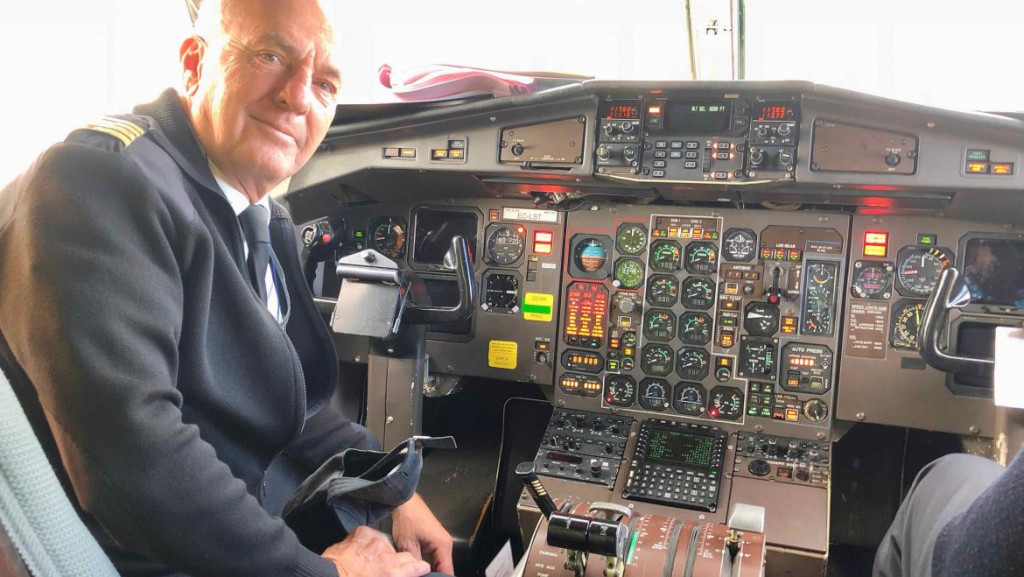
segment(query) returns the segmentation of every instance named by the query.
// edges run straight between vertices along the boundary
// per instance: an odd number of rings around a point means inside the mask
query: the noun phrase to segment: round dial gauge
[[[624,375],[609,375],[605,381],[604,394],[604,401],[610,405],[626,407],[633,405],[636,397],[636,387],[632,378]]]
[[[675,323],[676,319],[672,312],[666,310],[652,309],[647,312],[644,317],[643,332],[645,337],[654,341],[668,342],[675,336]]]
[[[614,280],[618,282],[621,288],[630,289],[637,289],[643,285],[644,277],[644,268],[642,263],[638,260],[634,258],[622,258],[615,264],[614,275]]]
[[[486,242],[486,253],[490,262],[499,266],[508,266],[513,264],[521,258],[525,250],[525,230],[522,226],[508,225],[501,225],[492,229],[488,235]]]
[[[486,276],[484,293],[481,308],[490,311],[497,311],[514,313],[519,311],[519,279],[515,275],[507,274],[490,274]]]
[[[717,249],[714,244],[703,242],[692,242],[686,248],[685,267],[688,272],[696,274],[709,274],[714,272],[717,268],[718,257],[717,254]]]
[[[720,387],[713,388],[710,395],[709,414],[713,418],[729,420],[736,420],[742,415],[744,401],[742,393],[737,389],[733,387]]]
[[[675,386],[673,394],[672,405],[674,410],[681,414],[693,416],[700,416],[705,412],[707,395],[706,389],[701,385],[697,383],[680,382]]]
[[[683,305],[687,308],[693,309],[706,310],[710,308],[714,302],[715,288],[715,284],[712,280],[702,277],[689,277],[683,283],[681,289],[682,294],[681,299]]]
[[[730,229],[724,234],[723,245],[724,256],[726,260],[734,262],[746,262],[752,259],[756,252],[756,236],[754,232],[748,229]]]
[[[620,226],[617,232],[616,237],[617,246],[620,253],[630,255],[638,254],[645,248],[647,241],[647,230],[643,225],[636,223],[627,223]]]
[[[886,262],[878,263],[867,261],[858,261],[854,266],[854,273],[851,292],[854,297],[866,299],[887,299],[891,297],[892,284],[894,267],[891,263]]]
[[[778,331],[779,327],[780,314],[779,310],[776,306],[766,302],[755,301],[748,304],[744,310],[744,319],[743,324],[744,328],[750,335],[757,336],[772,336]]]
[[[678,242],[670,240],[663,240],[652,243],[650,251],[650,265],[652,269],[663,271],[674,271],[680,269],[681,250]]]
[[[629,331],[622,334],[621,341],[624,346],[635,346],[637,343],[637,339],[635,331]]]
[[[663,411],[667,409],[669,404],[670,385],[662,379],[648,378],[641,381],[638,388],[638,403],[643,409],[658,411]]]
[[[573,258],[576,265],[581,270],[587,273],[594,273],[600,270],[604,266],[607,261],[608,255],[607,249],[603,243],[599,240],[594,238],[585,238],[576,244],[574,251]]]
[[[647,297],[648,301],[652,304],[663,306],[672,306],[679,300],[679,282],[675,277],[664,275],[654,275],[650,280],[648,284]]]
[[[950,265],[953,260],[953,255],[948,249],[937,247],[907,247],[899,251],[897,259],[897,271],[898,289],[901,294],[912,296],[928,296],[937,284],[938,278],[943,268]]]
[[[405,219],[396,217],[385,217],[374,219],[370,224],[370,236],[371,248],[391,259],[396,259],[404,256],[406,245],[406,235],[408,228]]]
[[[641,357],[641,369],[644,373],[657,376],[664,376],[669,374],[672,370],[673,356],[673,351],[665,345],[651,344],[644,346]]]
[[[707,314],[695,312],[687,312],[679,317],[679,337],[685,344],[704,345],[710,341],[712,334],[712,323],[711,319]]]
[[[913,350],[919,349],[918,332],[924,307],[924,301],[900,300],[893,309],[892,326],[890,338],[892,346],[898,349]]]
[[[681,378],[696,380],[702,380],[709,374],[710,360],[710,355],[705,349],[693,347],[683,347],[677,351],[675,360],[676,368],[676,372]]]

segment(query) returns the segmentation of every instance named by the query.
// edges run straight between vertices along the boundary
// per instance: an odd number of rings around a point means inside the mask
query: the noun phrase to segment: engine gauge
[[[652,243],[650,251],[650,265],[652,269],[660,271],[675,271],[680,268],[681,254],[681,248],[678,242],[671,240],[661,240]]]
[[[370,224],[370,247],[387,257],[391,259],[401,258],[405,254],[408,226],[405,219],[398,217],[379,217],[372,220]]]
[[[680,382],[675,386],[673,394],[672,405],[674,410],[681,414],[693,416],[700,416],[706,411],[707,390],[698,383]]]
[[[657,376],[664,376],[672,372],[673,356],[673,350],[667,346],[656,344],[649,344],[644,347],[641,356],[641,370],[646,374]]]
[[[710,279],[703,277],[689,277],[683,283],[681,289],[682,294],[681,299],[682,303],[685,307],[690,309],[707,310],[713,305],[715,292],[715,283]]]
[[[897,290],[903,295],[924,297],[929,295],[937,283],[941,271],[953,262],[953,253],[948,249],[940,247],[915,247],[902,248],[897,255]]]
[[[918,350],[920,347],[918,339],[918,332],[924,307],[924,301],[903,299],[897,302],[893,309],[891,327],[890,342],[894,348],[908,350]]]
[[[686,312],[679,317],[679,339],[687,344],[700,345],[706,344],[710,341],[712,334],[712,320],[707,314],[696,312]]]
[[[636,397],[636,388],[634,380],[630,376],[613,374],[608,376],[605,381],[604,392],[603,398],[607,404],[617,406],[628,407],[633,405]]]
[[[675,361],[677,374],[684,379],[702,380],[709,374],[710,360],[710,355],[705,349],[696,347],[683,347],[677,351]]]
[[[724,234],[723,243],[724,256],[726,260],[734,262],[747,262],[751,260],[756,253],[756,236],[754,232],[748,229],[730,229]]]
[[[854,264],[854,272],[851,290],[852,296],[864,299],[887,299],[891,298],[894,267],[892,263],[886,262],[858,261]]]
[[[573,255],[573,262],[579,270],[589,275],[599,272],[606,264],[608,257],[608,251],[606,246],[601,240],[592,237],[588,237],[579,240],[574,246]]]
[[[808,263],[807,270],[808,281],[806,285],[806,292],[803,313],[802,333],[808,335],[831,335],[833,331],[833,323],[835,303],[835,289],[838,264],[833,262],[812,261]]]
[[[646,338],[653,341],[668,342],[675,336],[676,317],[669,310],[653,309],[647,312],[644,316],[643,327],[643,333]]]
[[[647,300],[652,304],[662,306],[673,306],[679,299],[679,282],[675,277],[666,275],[656,275],[652,276],[648,284],[647,295]]]
[[[617,282],[619,287],[626,289],[637,289],[643,285],[644,277],[644,266],[638,259],[632,258],[623,258],[616,262],[614,269],[614,282]]]
[[[703,242],[692,242],[686,247],[684,267],[687,271],[694,274],[711,274],[717,269],[718,257],[717,249],[714,244]]]
[[[636,332],[632,331],[629,331],[622,334],[621,340],[622,344],[629,347],[636,346],[637,342]]]
[[[743,413],[744,398],[742,392],[733,387],[720,386],[713,388],[710,394],[709,409],[709,414],[712,418],[728,420],[738,420]]]
[[[654,378],[645,378],[640,383],[638,387],[638,404],[644,409],[656,411],[663,411],[667,409],[670,403],[669,398],[670,390],[670,386],[665,380]]]
[[[639,253],[645,248],[647,241],[647,230],[643,225],[636,223],[625,223],[618,228],[616,236],[618,251],[623,254],[630,255],[634,255]]]
[[[744,315],[743,326],[747,333],[756,336],[772,336],[779,330],[780,313],[779,309],[774,305],[766,302],[754,301],[748,304],[744,309]]]
[[[489,273],[485,276],[484,285],[484,294],[481,300],[481,309],[491,312],[517,313],[520,309],[519,303],[520,295],[520,282],[518,276],[512,274],[496,273]]]
[[[525,228],[521,225],[509,225],[503,224],[492,227],[487,234],[486,244],[485,248],[487,260],[492,264],[500,266],[509,266],[517,262],[522,256],[525,251]]]

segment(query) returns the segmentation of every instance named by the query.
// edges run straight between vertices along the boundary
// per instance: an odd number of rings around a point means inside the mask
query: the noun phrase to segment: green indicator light
[[[989,150],[979,149],[968,149],[966,155],[967,161],[976,161],[987,162],[989,159]]]
[[[918,244],[927,245],[934,245],[936,241],[934,236],[930,235],[918,235]]]
[[[552,311],[552,306],[538,305],[524,304],[522,307],[522,311],[525,313],[529,313],[549,315]]]
[[[363,238],[364,234],[363,231],[355,231],[355,238]]]
[[[638,532],[634,531],[628,553],[626,563],[628,565],[632,563],[633,556],[635,548],[637,543],[638,537]]]

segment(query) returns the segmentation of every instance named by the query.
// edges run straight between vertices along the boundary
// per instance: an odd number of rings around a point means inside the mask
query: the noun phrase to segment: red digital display
[[[569,287],[567,294],[566,321],[564,333],[567,340],[584,339],[590,342],[600,342],[605,337],[605,319],[607,314],[608,292],[604,285],[592,283],[575,283]]]
[[[795,112],[790,106],[771,104],[763,106],[758,117],[758,120],[763,121],[773,121],[792,120],[795,116]]]
[[[605,119],[620,120],[638,120],[640,116],[638,107],[631,105],[621,104],[619,105],[611,105],[606,115]]]

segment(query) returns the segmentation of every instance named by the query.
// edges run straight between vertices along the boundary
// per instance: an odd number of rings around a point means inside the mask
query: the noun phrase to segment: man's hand
[[[406,552],[397,553],[384,535],[365,526],[360,526],[341,542],[329,547],[322,556],[332,561],[337,569],[340,577],[419,577],[429,572],[430,568],[427,563]]]
[[[415,558],[429,561],[435,571],[450,574],[454,573],[452,554],[453,543],[452,538],[432,513],[419,495],[415,493],[409,501],[395,509],[392,514],[392,535],[396,550],[407,552]]]

